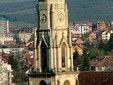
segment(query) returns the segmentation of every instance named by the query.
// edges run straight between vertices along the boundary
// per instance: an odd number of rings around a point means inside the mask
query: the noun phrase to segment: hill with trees
[[[86,21],[97,22],[99,20],[103,20],[107,22],[108,21],[113,20],[113,11],[112,13],[113,9],[113,5],[112,7],[113,1],[111,0],[66,0],[66,2],[68,5],[69,21],[70,22],[79,21],[77,20],[82,21]],[[36,22],[35,17],[36,5],[38,2],[38,0],[9,0],[11,1],[5,0],[1,0],[0,3],[0,18],[2,18],[2,17],[6,19],[10,20],[11,23],[10,27],[24,26],[35,26],[35,20]],[[2,3],[5,2],[7,3]]]

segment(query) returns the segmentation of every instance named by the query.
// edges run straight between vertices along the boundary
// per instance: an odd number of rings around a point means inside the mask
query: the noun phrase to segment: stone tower
[[[31,72],[29,75],[29,84],[32,85],[76,85],[76,76],[77,72],[73,72],[73,58],[71,42],[71,38],[70,31],[68,27],[68,14],[67,5],[65,4],[65,0],[40,0],[38,1],[36,17],[37,23],[37,31],[36,29],[35,34],[34,53],[34,72]]]

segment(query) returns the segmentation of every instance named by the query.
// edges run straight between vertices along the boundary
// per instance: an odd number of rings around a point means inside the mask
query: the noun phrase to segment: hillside
[[[108,21],[113,20],[113,0],[66,0],[66,1],[68,5],[69,18],[69,22],[73,22],[79,20],[90,21],[95,22],[99,20],[101,20]],[[38,0],[24,0],[26,1],[22,0],[11,0],[11,2],[9,3],[0,3],[0,18],[3,17],[9,20],[10,20],[11,24],[10,27],[13,27],[11,28],[18,26],[35,26],[35,10],[36,4]],[[3,1],[7,1],[5,0],[1,0],[0,2]],[[14,1],[16,2],[13,2]]]

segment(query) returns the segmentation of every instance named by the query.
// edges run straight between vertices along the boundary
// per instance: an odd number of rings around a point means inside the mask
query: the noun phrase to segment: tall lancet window
[[[65,63],[66,51],[66,44],[64,42],[61,48],[62,54],[62,67],[65,67]]]
[[[46,54],[47,50],[45,49],[47,49],[45,44],[43,40],[41,46],[41,62],[42,72],[43,72],[47,71],[47,58]]]

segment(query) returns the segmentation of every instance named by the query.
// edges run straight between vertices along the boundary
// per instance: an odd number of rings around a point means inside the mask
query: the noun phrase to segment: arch
[[[47,85],[45,81],[43,80],[42,80],[39,85]]]
[[[61,60],[62,64],[62,67],[65,67],[66,66],[65,61],[66,63],[66,52],[67,54],[66,50],[67,52],[66,45],[63,41],[63,43],[61,47],[61,58],[62,62]]]
[[[63,85],[71,85],[69,81],[67,80],[66,80]]]
[[[46,72],[47,70],[47,48],[43,40],[42,39],[41,50],[41,64],[42,72]]]

